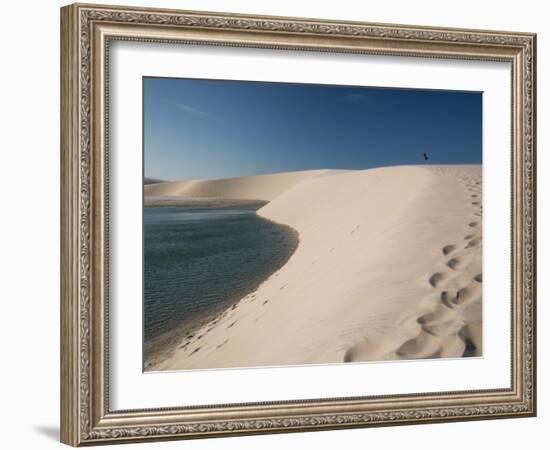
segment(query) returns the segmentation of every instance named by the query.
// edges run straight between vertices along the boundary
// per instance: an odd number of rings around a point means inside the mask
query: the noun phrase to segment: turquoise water
[[[224,208],[168,207],[144,208],[144,345],[175,330],[182,332],[226,309],[256,288],[265,279],[284,264],[297,247],[297,235],[293,230],[259,217],[255,212],[258,206]]]

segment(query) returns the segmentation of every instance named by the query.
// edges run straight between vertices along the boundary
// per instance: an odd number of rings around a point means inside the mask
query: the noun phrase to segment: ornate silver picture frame
[[[254,434],[519,417],[530,417],[536,415],[536,157],[536,36],[530,33],[440,28],[278,17],[262,17],[233,14],[75,4],[61,8],[61,441],[72,446]],[[359,391],[356,396],[318,399],[292,399],[205,405],[183,404],[173,408],[113,409],[110,402],[109,367],[109,251],[109,157],[109,62],[111,45],[118,40],[165,44],[201,45],[309,52],[323,52],[457,60],[508,62],[511,68],[511,150],[501,158],[511,158],[511,268],[511,322],[510,387],[504,388],[364,396]]]

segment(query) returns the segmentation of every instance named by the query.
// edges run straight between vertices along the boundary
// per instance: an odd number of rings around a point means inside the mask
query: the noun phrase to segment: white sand
[[[147,369],[154,370],[330,363],[374,360],[449,357],[481,355],[481,166],[405,166],[338,173],[316,172],[271,175],[258,191],[263,199],[272,200],[257,213],[277,222],[291,226],[299,232],[300,242],[295,253],[284,266],[233,308],[203,327],[191,338],[184,339],[171,357]],[[250,177],[237,179],[236,186],[226,179],[200,183],[200,193],[206,196],[239,195],[258,199]],[[182,183],[182,195],[197,196],[196,183]],[[175,195],[173,190],[162,195]]]

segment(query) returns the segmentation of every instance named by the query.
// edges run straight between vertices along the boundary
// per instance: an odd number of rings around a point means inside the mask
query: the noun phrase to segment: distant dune
[[[156,179],[152,178],[144,177],[144,182],[143,180],[144,185],[148,185],[160,183],[165,183],[165,181],[164,180]]]
[[[215,198],[270,201],[303,180],[323,176],[336,174],[344,172],[337,170],[310,170],[273,174],[210,180],[198,180],[169,182],[145,186],[145,197],[168,196],[177,196],[189,198]]]
[[[481,166],[404,166],[347,172],[313,171],[196,182],[165,183],[146,187],[146,195],[179,195],[185,197],[213,197],[259,199],[270,201],[258,211],[261,216],[292,227],[299,232],[300,242],[296,251],[285,265],[234,307],[204,326],[192,337],[185,338],[169,358],[146,368],[156,370],[352,362],[377,360],[475,356],[482,355],[481,324],[482,267],[481,262]]]

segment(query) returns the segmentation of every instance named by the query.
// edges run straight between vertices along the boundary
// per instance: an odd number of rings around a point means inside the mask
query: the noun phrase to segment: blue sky
[[[482,93],[467,92],[274,83],[160,78],[145,77],[143,81],[144,123],[144,176],[166,180],[219,178],[322,168],[341,169],[364,169],[389,165],[422,164],[421,153],[428,152],[430,164],[480,164],[482,155]]]

